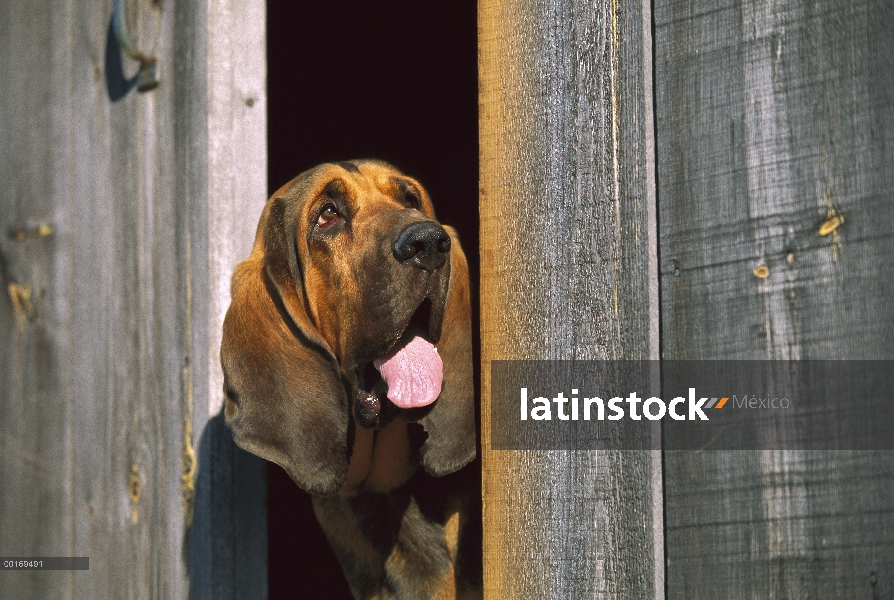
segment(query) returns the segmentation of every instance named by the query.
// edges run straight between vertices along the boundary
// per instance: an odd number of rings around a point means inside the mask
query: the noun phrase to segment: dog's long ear
[[[306,313],[298,259],[295,255],[295,220],[285,199],[274,197],[265,208],[252,255],[237,267],[232,280],[232,300],[224,322],[221,357],[225,377],[226,419],[240,447],[282,466],[300,487],[315,494],[333,494],[340,488],[347,474],[347,435],[350,411],[347,391],[332,353]]]
[[[419,421],[427,431],[428,436],[420,451],[422,463],[427,472],[435,476],[442,476],[458,470],[476,457],[476,436],[471,321],[470,286],[467,262],[454,229],[445,227],[452,239],[449,292],[442,329],[442,334],[437,346],[443,362],[444,375],[441,394],[430,412]]]

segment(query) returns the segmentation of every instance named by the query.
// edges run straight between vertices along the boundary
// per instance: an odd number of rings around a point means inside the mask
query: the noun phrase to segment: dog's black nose
[[[432,221],[411,224],[403,230],[393,244],[393,253],[398,262],[409,262],[418,268],[432,271],[440,267],[444,264],[451,245],[450,237],[440,225]]]

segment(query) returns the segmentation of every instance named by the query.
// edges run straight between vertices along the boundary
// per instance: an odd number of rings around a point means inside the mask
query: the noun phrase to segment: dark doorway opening
[[[473,285],[477,289],[478,261],[477,3],[473,0],[437,4],[401,0],[375,4],[353,0],[311,3],[269,0],[267,10],[269,190],[270,194],[305,169],[325,161],[364,158],[383,158],[419,180],[431,194],[439,220],[457,228],[469,261]],[[271,600],[304,598],[351,599],[339,566],[313,514],[308,495],[299,489],[279,467],[271,463],[268,469],[269,590]],[[473,288],[473,340],[478,341],[477,290]]]

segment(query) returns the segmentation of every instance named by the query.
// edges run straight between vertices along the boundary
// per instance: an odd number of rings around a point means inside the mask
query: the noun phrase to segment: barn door
[[[69,3],[14,1],[0,3],[0,255],[0,534],[0,554],[7,556],[89,556],[89,571],[0,572],[0,596],[7,598],[254,598],[266,596],[265,482],[262,462],[235,449],[220,419],[222,381],[217,353],[232,266],[248,253],[266,186],[264,28],[264,2],[183,3],[166,0],[129,0],[119,7],[137,50],[157,57],[160,86],[144,93],[136,89],[137,62],[124,55],[112,26],[113,0]]]
[[[724,3],[655,2],[656,72],[663,354],[666,359],[810,361],[891,360],[894,356],[894,206],[891,194],[894,184],[894,8],[889,1],[740,1]],[[853,394],[828,413],[839,425],[821,431],[824,438],[837,440],[838,451],[796,449],[741,452],[667,452],[665,460],[669,597],[680,598],[885,598],[894,596],[894,464],[890,451],[855,450],[870,436],[873,423],[890,413],[890,392],[858,422],[844,417],[870,400]],[[849,376],[854,363],[827,363],[813,372],[830,389]],[[875,365],[868,373],[889,370]]]
[[[815,2],[803,0],[532,2],[487,0],[480,3],[482,288],[481,292],[486,589],[488,598],[884,598],[894,594],[894,470],[890,451],[853,451],[859,430],[831,429],[834,451],[808,449],[674,450],[666,424],[661,432],[664,455],[641,451],[531,450],[523,441],[496,449],[491,412],[500,395],[491,361],[502,359],[651,359],[731,360],[894,359],[894,210],[890,201],[894,180],[894,14],[890,2]],[[877,418],[890,414],[888,394],[873,407]],[[838,384],[833,366],[816,373]],[[834,423],[841,406],[821,416]]]

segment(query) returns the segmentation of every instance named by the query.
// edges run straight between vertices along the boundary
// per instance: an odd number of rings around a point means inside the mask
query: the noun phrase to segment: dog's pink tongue
[[[436,400],[441,391],[443,375],[443,363],[435,347],[426,340],[418,336],[414,336],[411,341],[388,357],[376,359],[373,364],[380,372],[384,381],[388,384],[388,398],[399,408],[414,408],[428,405]]]

